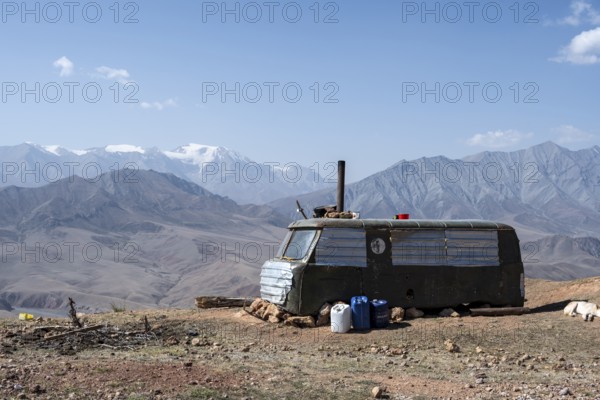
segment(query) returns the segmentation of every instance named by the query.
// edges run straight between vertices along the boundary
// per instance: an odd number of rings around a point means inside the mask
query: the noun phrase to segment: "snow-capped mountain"
[[[170,173],[193,182],[219,195],[227,196],[241,204],[253,203],[262,204],[281,197],[311,192],[330,186],[314,171],[295,163],[282,164],[256,162],[232,150],[222,147],[189,144],[170,151],[124,144],[81,150],[73,150],[54,145],[44,146],[28,143],[19,145],[0,147],[0,160],[2,164],[0,186],[38,187],[75,175],[91,180],[97,179],[102,173],[118,170],[126,170],[122,173],[134,180],[137,170],[154,170],[158,172]]]

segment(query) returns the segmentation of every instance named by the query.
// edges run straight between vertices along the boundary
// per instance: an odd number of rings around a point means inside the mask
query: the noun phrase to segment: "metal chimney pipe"
[[[338,172],[337,195],[337,204],[336,211],[340,212],[344,212],[344,206],[345,184],[345,161],[340,160],[338,163]]]

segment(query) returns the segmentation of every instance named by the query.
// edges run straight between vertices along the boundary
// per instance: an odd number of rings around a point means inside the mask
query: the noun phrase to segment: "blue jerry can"
[[[371,326],[374,328],[384,328],[388,326],[389,322],[389,309],[388,304],[386,300],[375,299],[370,302],[370,308]]]
[[[355,296],[351,298],[352,321],[353,329],[358,330],[366,330],[370,329],[370,315],[369,302],[367,296]]]

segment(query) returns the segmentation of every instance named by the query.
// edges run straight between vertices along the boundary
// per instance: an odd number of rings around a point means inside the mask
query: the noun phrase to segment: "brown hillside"
[[[404,321],[388,328],[361,333],[332,334],[329,327],[306,329],[270,324],[237,309],[189,310],[164,309],[89,315],[84,318],[87,326],[95,327],[94,331],[50,339],[46,337],[61,334],[68,325],[67,320],[46,320],[42,322],[21,322],[14,319],[0,321],[0,399],[293,399],[368,399],[376,386],[384,389],[384,399],[600,399],[600,386],[597,382],[599,334],[600,319],[590,322],[564,316],[561,309],[565,301],[576,298],[595,299],[600,291],[600,278],[561,283],[533,280],[526,281],[528,303],[533,312],[524,316],[442,318],[434,316]]]

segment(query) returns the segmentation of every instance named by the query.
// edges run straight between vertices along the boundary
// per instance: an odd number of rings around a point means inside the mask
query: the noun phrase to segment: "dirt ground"
[[[56,338],[51,338],[64,332],[70,321],[58,319],[30,322],[8,319],[0,320],[0,399],[350,399],[368,399],[376,385],[382,389],[386,399],[600,399],[600,318],[593,322],[563,316],[562,309],[569,299],[583,299],[600,303],[600,277],[573,282],[526,281],[528,304],[533,313],[521,316],[441,318],[433,315],[392,325],[388,328],[360,333],[332,334],[329,327],[303,329],[266,323],[238,309],[130,311],[84,316],[86,326],[95,326],[97,330]]]

